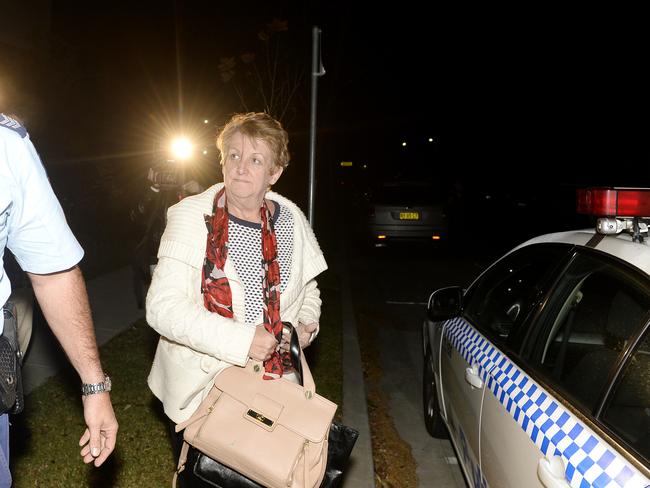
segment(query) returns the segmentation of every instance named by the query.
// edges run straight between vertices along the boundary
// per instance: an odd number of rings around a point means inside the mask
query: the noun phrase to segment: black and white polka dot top
[[[232,261],[236,271],[244,286],[245,306],[245,324],[259,324],[262,320],[262,306],[263,302],[262,281],[261,224],[247,221],[229,215],[228,240],[228,256]],[[275,211],[273,217],[278,249],[278,263],[280,268],[281,292],[285,290],[290,277],[293,251],[293,217],[289,209],[275,202]]]

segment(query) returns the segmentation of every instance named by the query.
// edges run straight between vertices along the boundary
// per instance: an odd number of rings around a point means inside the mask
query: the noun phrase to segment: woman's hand
[[[250,358],[261,361],[265,361],[269,359],[271,355],[275,350],[278,344],[274,336],[265,329],[263,325],[258,325],[256,328],[254,337],[248,353]]]
[[[318,324],[316,323],[304,324],[299,322],[298,326],[296,328],[297,331],[301,349],[303,349],[310,345],[312,333],[318,329]],[[289,352],[291,337],[291,329],[286,326],[283,330],[282,340],[278,346],[278,352]]]
[[[312,334],[319,328],[317,323],[304,324],[300,322],[296,328],[301,348],[303,349],[310,345],[311,341]]]
[[[278,352],[282,353],[286,353],[290,351],[290,347],[291,337],[293,327],[288,326],[284,326],[283,329],[282,338],[280,343],[277,347]]]

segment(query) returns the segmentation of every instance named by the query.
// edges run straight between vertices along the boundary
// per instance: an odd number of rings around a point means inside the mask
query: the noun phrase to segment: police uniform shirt
[[[6,302],[11,292],[9,279],[4,269],[4,249],[9,248],[15,256],[18,263],[23,270],[36,274],[45,274],[66,270],[77,264],[83,256],[83,250],[67,225],[63,211],[49,183],[45,170],[25,128],[13,119],[0,113],[0,306]],[[0,320],[0,333],[4,324]]]

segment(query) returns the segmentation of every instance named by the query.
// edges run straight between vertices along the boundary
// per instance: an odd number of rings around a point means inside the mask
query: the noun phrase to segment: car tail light
[[[588,188],[588,189],[577,189],[577,212],[579,213],[597,216],[636,217],[650,217],[650,189],[614,188]]]

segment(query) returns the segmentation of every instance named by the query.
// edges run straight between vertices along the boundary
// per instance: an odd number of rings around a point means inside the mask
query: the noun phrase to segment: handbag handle
[[[310,399],[315,395],[316,391],[315,383],[305,357],[300,346],[297,331],[291,322],[283,321],[283,327],[291,330],[291,337],[289,350],[291,363],[296,375],[299,385],[304,388],[306,398]],[[261,363],[254,361],[249,361],[245,368],[252,372],[256,372],[255,365]]]
[[[290,339],[289,350],[291,362],[297,378],[299,385],[303,386],[303,372],[302,363],[300,359],[302,354],[298,334],[296,329],[291,322],[283,322],[283,327],[290,329]]]
[[[291,328],[291,336],[289,352],[293,368],[294,368],[299,384],[305,388],[306,392],[310,391],[315,394],[315,384],[310,370],[308,366],[301,347],[300,346],[297,330],[293,324],[289,322],[283,322],[283,326]]]

